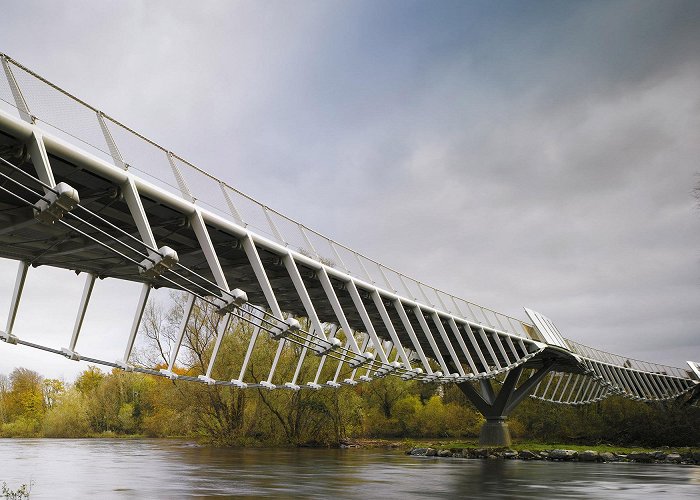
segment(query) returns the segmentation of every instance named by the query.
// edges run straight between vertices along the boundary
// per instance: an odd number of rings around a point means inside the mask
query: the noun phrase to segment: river
[[[406,456],[400,451],[356,449],[216,449],[176,440],[44,439],[1,439],[0,444],[0,485],[4,480],[12,490],[25,483],[32,483],[30,499],[127,498],[161,499],[230,497],[373,498],[579,498],[631,499],[644,498],[700,498],[700,467],[659,464],[614,463],[600,464],[556,462],[448,459]]]

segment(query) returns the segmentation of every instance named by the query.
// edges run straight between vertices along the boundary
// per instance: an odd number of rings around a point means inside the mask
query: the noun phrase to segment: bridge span
[[[526,308],[527,320],[511,317],[429,286],[361,254],[260,203],[58,87],[7,56],[0,54],[0,256],[19,262],[6,325],[0,336],[5,343],[41,349],[75,360],[209,385],[288,390],[316,390],[360,383],[387,376],[458,385],[487,420],[482,431],[483,444],[509,444],[506,417],[526,396],[572,406],[594,402],[615,394],[641,401],[698,400],[700,365],[690,362],[686,370],[614,355],[564,338],[550,318]],[[29,269],[41,265],[70,269],[86,276],[74,327],[61,346],[31,343],[12,333]],[[124,343],[123,357],[105,361],[78,350],[82,324],[98,279],[129,280],[142,285],[131,329],[112,341]],[[187,293],[186,312],[166,369],[136,365],[132,354],[151,289],[164,287]],[[206,305],[221,316],[206,373],[177,375],[176,362],[192,310]],[[254,324],[245,357],[229,369],[230,379],[213,378],[219,346],[236,321]],[[314,380],[298,380],[299,368],[291,379],[283,379],[275,369],[282,353],[293,345],[301,346],[297,367],[315,356],[321,359]],[[266,378],[254,378],[245,370],[260,335],[268,335],[279,343]],[[336,368],[330,380],[318,380],[324,366]]]

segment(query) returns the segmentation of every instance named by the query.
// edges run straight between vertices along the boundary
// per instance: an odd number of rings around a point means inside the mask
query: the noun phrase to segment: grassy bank
[[[596,451],[600,453],[609,452],[624,454],[650,452],[662,450],[668,453],[673,452],[692,451],[697,449],[693,447],[669,447],[665,446],[653,448],[639,446],[619,446],[607,444],[589,444],[553,442],[549,443],[527,440],[515,440],[510,448],[516,451],[528,450],[533,452],[537,452],[555,449],[566,449],[580,452],[588,450]],[[485,448],[479,444],[477,439],[471,440],[456,440],[428,438],[413,439],[409,438],[401,440],[375,439],[367,440],[355,440],[354,442],[358,447],[369,448],[396,448],[407,450],[413,447],[428,447],[440,449]]]

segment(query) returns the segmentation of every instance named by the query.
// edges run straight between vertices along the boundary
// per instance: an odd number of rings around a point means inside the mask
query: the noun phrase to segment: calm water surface
[[[96,498],[209,498],[213,497],[344,498],[456,498],[465,497],[494,498],[604,498],[608,499],[647,498],[700,498],[700,467],[625,463],[601,464],[445,459],[406,456],[399,451],[367,450],[300,450],[214,449],[180,441],[150,440],[5,440],[0,440],[0,479],[13,488],[32,481],[31,499]]]

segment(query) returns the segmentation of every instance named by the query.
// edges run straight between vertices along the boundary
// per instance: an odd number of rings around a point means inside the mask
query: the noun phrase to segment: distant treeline
[[[155,437],[195,437],[217,445],[333,445],[351,438],[477,438],[483,419],[456,386],[406,382],[391,376],[353,387],[302,391],[242,389],[180,381],[120,370],[105,372],[91,365],[71,385],[55,379],[46,379],[34,371],[18,368],[7,376],[0,374],[0,437],[69,437],[131,435]],[[516,438],[550,442],[578,442],[586,444],[700,446],[700,409],[673,403],[641,403],[613,397],[596,404],[579,407],[556,405],[533,400],[523,402],[510,419],[511,431]],[[135,364],[165,366],[182,312],[182,301],[177,300],[169,311],[152,307],[147,311]],[[220,316],[197,307],[188,327],[182,354],[178,359],[178,373],[196,375],[206,371]],[[218,379],[233,379],[238,373],[227,373],[243,355],[250,339],[250,325],[244,322],[234,324],[223,338],[212,376]],[[261,335],[248,368],[246,380],[265,380],[278,344]],[[287,343],[277,367],[280,377],[289,380],[296,369],[301,347]],[[301,367],[299,380],[313,380],[318,368],[318,358],[310,354]],[[323,367],[320,383],[333,378],[336,366]]]

